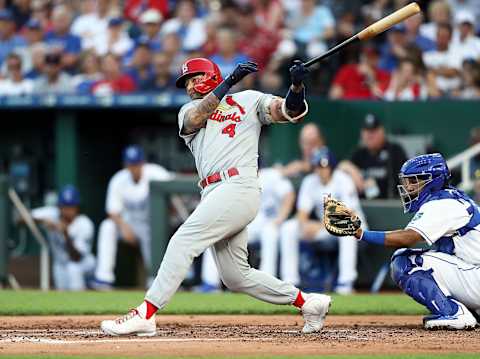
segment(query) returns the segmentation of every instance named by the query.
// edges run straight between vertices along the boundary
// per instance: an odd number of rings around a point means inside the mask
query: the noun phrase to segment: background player
[[[337,162],[334,155],[326,146],[312,153],[310,161],[314,172],[303,179],[297,201],[297,213],[296,218],[289,220],[281,228],[281,253],[289,254],[281,257],[281,279],[291,283],[300,284],[299,265],[299,240],[311,240],[320,241],[332,239],[332,235],[327,232],[323,224],[323,201],[325,194],[331,194],[340,198],[364,218],[354,183],[350,176],[341,170],[336,169]],[[357,276],[356,264],[357,260],[357,242],[345,237],[339,237],[339,271],[335,291],[341,294],[350,294],[353,289],[353,284]],[[317,219],[312,219],[313,213]]]
[[[273,276],[277,276],[279,248],[278,249],[279,233],[279,228],[289,216],[295,203],[295,191],[291,182],[287,178],[283,176],[280,170],[275,168],[264,168],[259,170],[259,181],[261,189],[260,207],[257,215],[253,221],[247,226],[249,242],[260,242],[260,270]],[[218,290],[220,282],[219,276],[212,253],[213,252],[209,250],[204,253],[202,260],[202,286],[199,291],[205,292]],[[289,253],[282,253],[282,256],[289,257]]]
[[[37,208],[32,211],[32,217],[46,229],[51,252],[52,252],[52,269],[55,288],[61,290],[86,290],[86,278],[92,274],[95,267],[95,259],[92,253],[92,247],[94,232],[94,226],[92,221],[85,215],[80,213],[80,195],[77,189],[71,185],[67,185],[60,190],[57,206],[48,206]]]
[[[95,272],[95,279],[91,286],[97,289],[110,289],[113,285],[115,278],[114,272],[118,241],[120,239],[131,245],[139,245],[145,267],[148,274],[151,262],[150,253],[150,245],[151,241],[150,230],[150,223],[148,203],[150,181],[163,181],[173,179],[172,175],[160,165],[145,162],[145,156],[142,148],[132,144],[123,150],[123,161],[125,168],[117,172],[111,179],[108,185],[106,200],[106,211],[109,217],[100,224],[97,247],[97,266]]]
[[[308,112],[303,81],[308,72],[300,61],[296,61],[290,72],[292,83],[285,99],[250,90],[227,95],[229,89],[249,74],[259,70],[255,63],[238,64],[233,73],[223,81],[217,65],[206,59],[196,58],[189,60],[182,65],[182,74],[177,81],[177,86],[185,87],[192,101],[183,106],[178,115],[179,133],[194,156],[202,190],[202,200],[195,210],[171,238],[156,278],[147,293],[144,302],[124,316],[116,320],[103,321],[101,327],[104,332],[113,335],[156,335],[155,312],[167,304],[187,274],[193,260],[208,248],[213,246],[215,260],[223,283],[233,291],[243,292],[267,302],[278,304],[292,304],[301,309],[305,320],[303,332],[310,333],[321,329],[330,304],[330,297],[319,294],[305,294],[290,284],[281,281],[270,275],[251,268],[247,260],[247,244],[248,238],[246,226],[254,219],[259,207],[260,195],[257,172],[258,168],[258,144],[262,125],[281,122],[297,122]]]
[[[449,184],[450,172],[442,155],[437,153],[419,156],[406,161],[401,169],[399,191],[405,212],[416,214],[405,229],[389,232],[356,230],[356,238],[371,243],[396,247],[410,247],[420,242],[427,242],[429,249],[417,249],[403,248],[396,251],[391,259],[391,274],[393,279],[405,293],[424,306],[433,314],[424,317],[424,328],[429,329],[445,328],[450,329],[470,329],[476,327],[477,321],[467,307],[478,312],[480,308],[480,208],[465,194]]]

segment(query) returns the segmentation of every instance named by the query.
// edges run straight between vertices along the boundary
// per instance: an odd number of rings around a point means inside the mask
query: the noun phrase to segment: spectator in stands
[[[152,63],[152,52],[147,42],[145,43],[139,43],[136,48],[130,65],[126,73],[135,81],[136,87],[139,91],[143,91],[147,90],[151,83],[153,79],[154,75]]]
[[[9,8],[11,10],[15,23],[17,29],[21,29],[27,23],[30,18],[31,14],[30,4],[32,0],[13,0],[13,2]]]
[[[246,5],[239,8],[235,19],[237,27],[239,31],[238,47],[239,51],[257,63],[262,71],[266,67],[269,62],[272,55],[276,49],[280,39],[278,34],[271,32],[265,28],[260,26],[255,22],[254,9],[252,6]]]
[[[425,37],[435,42],[437,38],[438,28],[439,25],[446,25],[451,24],[452,17],[451,8],[446,0],[436,0],[431,2],[428,8],[428,15],[430,22],[422,24],[420,27],[420,34]]]
[[[347,64],[342,66],[337,73],[329,92],[330,99],[367,99],[382,98],[385,90],[389,83],[390,77],[386,71],[379,69],[378,65],[379,61],[379,54],[377,49],[373,45],[368,45],[363,47],[360,57],[360,61],[356,64]]]
[[[322,133],[317,125],[313,123],[307,124],[301,129],[299,137],[299,144],[302,155],[302,159],[295,160],[280,168],[283,175],[289,177],[295,177],[307,174],[311,171],[311,165],[310,158],[315,151],[325,147],[326,143]]]
[[[101,80],[102,76],[100,69],[100,62],[98,57],[93,50],[89,50],[82,52],[80,58],[80,73],[76,75],[72,78],[72,84],[77,94],[90,94],[93,86],[97,81]]]
[[[153,58],[153,79],[147,84],[143,90],[149,92],[158,92],[176,90],[175,81],[175,76],[172,76],[171,71],[170,73],[171,60],[166,54],[162,53],[156,53]]]
[[[140,17],[142,13],[149,9],[153,9],[161,13],[163,18],[166,18],[169,14],[169,0],[126,0],[124,6],[124,14],[127,19],[135,23],[138,22]]]
[[[159,52],[162,48],[161,25],[163,18],[162,14],[157,10],[153,9],[149,9],[143,13],[140,17],[140,21],[142,29],[142,36],[138,40],[138,42],[143,42],[148,41],[151,50],[155,52]]]
[[[74,92],[73,85],[71,81],[71,77],[66,73],[62,71],[62,59],[61,55],[55,52],[46,54],[44,67],[42,75],[37,78],[34,83],[34,93],[39,94],[65,94]]]
[[[25,78],[32,79],[32,80],[36,79],[44,72],[45,64],[45,59],[47,52],[47,46],[43,43],[37,43],[31,47],[31,69],[25,73]]]
[[[448,96],[453,92],[458,89],[461,83],[460,74],[462,63],[462,58],[460,53],[456,53],[451,45],[452,35],[452,27],[447,24],[438,24],[437,43],[437,50],[427,52],[423,54],[423,61],[427,69],[427,84],[429,88],[429,96],[435,98],[437,97]]]
[[[102,58],[101,65],[103,78],[95,83],[92,88],[92,93],[95,95],[101,95],[101,96],[117,94],[127,94],[132,92],[136,89],[134,80],[127,74],[122,72],[120,60],[118,57],[113,54],[108,54]]]
[[[391,72],[397,68],[400,61],[404,59],[408,56],[408,51],[407,46],[408,40],[406,34],[406,28],[402,23],[393,27],[387,34],[387,41],[381,48],[380,53],[381,53],[380,57],[379,68],[380,68],[386,71]]]
[[[219,29],[218,29],[216,38],[217,42],[216,46],[218,50],[210,59],[219,66],[221,72],[224,77],[233,72],[234,69],[238,63],[246,62],[250,60],[247,56],[237,50],[237,34],[233,28],[224,27]]]
[[[104,56],[108,53],[112,53],[118,56],[122,56],[132,49],[133,45],[133,42],[125,31],[123,26],[124,22],[122,18],[111,18],[108,23],[106,31],[96,36],[94,42],[93,47],[95,51],[98,56]]]
[[[462,61],[467,59],[471,59],[480,60],[480,38],[475,35],[475,18],[472,12],[460,11],[456,13],[455,20],[458,30],[458,37],[452,41],[453,52],[460,54]]]
[[[82,49],[89,49],[95,46],[97,42],[96,38],[99,36],[105,36],[109,22],[110,0],[84,0],[81,5],[82,7],[82,14],[76,18],[71,27],[71,33],[77,36],[81,39]]]
[[[14,19],[12,14],[8,9],[0,10],[0,65],[2,64],[10,52],[20,47],[26,46],[26,42],[24,38],[14,32],[16,31]]]
[[[22,74],[22,59],[18,54],[14,53],[10,53],[7,57],[6,61],[7,65],[7,79],[0,79],[0,96],[23,95],[31,94],[33,91],[33,81],[29,79],[25,79]]]
[[[422,52],[431,51],[436,49],[436,42],[420,34],[420,27],[423,21],[423,14],[419,13],[419,14],[413,16],[404,21],[404,26],[405,24],[407,43],[413,45],[419,48]]]
[[[72,19],[72,14],[69,8],[60,4],[54,8],[52,15],[53,26],[52,30],[46,33],[45,37],[45,41],[53,51],[60,51],[62,55],[61,59],[64,69],[70,71],[74,71],[76,65],[81,51],[81,41],[79,37],[70,33],[70,27]]]
[[[344,161],[340,164],[340,168],[350,174],[355,183],[358,192],[368,199],[377,198],[393,198],[397,197],[398,174],[402,164],[407,160],[406,155],[402,147],[387,140],[384,127],[378,118],[372,114],[367,114],[364,121],[361,132],[361,137],[362,145],[352,154],[351,161]]]
[[[476,0],[447,0],[450,6],[450,7],[453,11],[456,17],[457,13],[466,11],[474,15],[475,19],[475,22],[479,23],[480,19],[480,8],[478,5],[478,1]]]
[[[391,9],[389,7],[389,0],[374,0],[369,3],[361,7],[361,12],[365,24],[368,25],[379,20],[388,15]]]
[[[40,44],[43,44],[43,39],[44,33],[41,24],[38,20],[34,19],[30,19],[25,25],[23,34],[27,44],[23,47],[19,47],[14,50],[22,59],[22,69],[24,73],[28,73],[32,70],[32,66],[33,48]]]
[[[204,21],[201,19],[196,17],[196,9],[194,1],[190,0],[182,0],[178,1],[174,17],[166,21],[162,28],[162,34],[172,33],[176,33],[180,38],[183,50],[188,52],[201,49],[206,40],[206,34]]]
[[[32,13],[31,18],[38,20],[41,24],[44,30],[50,30],[52,26],[51,15],[50,17],[52,5],[51,1],[45,0],[32,0],[31,9],[32,7]]]
[[[67,184],[60,192],[57,206],[47,206],[33,209],[31,213],[34,220],[39,223],[45,228],[48,238],[49,248],[52,254],[52,271],[55,288],[59,290],[86,290],[86,285],[87,277],[92,275],[95,268],[95,259],[92,253],[92,248],[94,232],[94,224],[87,216],[81,213],[80,208],[80,195],[77,189],[73,186]]]
[[[278,31],[282,28],[284,19],[284,12],[282,4],[279,0],[254,0],[253,4],[255,8],[255,17],[257,22],[260,26],[264,26],[268,31],[274,32]]]
[[[462,84],[459,90],[453,92],[453,97],[461,99],[469,100],[480,99],[480,64],[474,60],[470,59],[463,62],[461,75],[462,79]]]
[[[170,68],[170,72],[173,74],[178,75],[178,70],[186,59],[186,54],[182,51],[181,47],[181,43],[179,37],[174,33],[168,33],[163,38],[163,49],[162,53],[164,53],[170,60],[171,65]]]
[[[401,60],[399,67],[393,73],[388,87],[384,94],[384,99],[391,101],[408,101],[423,100],[427,98],[428,94],[427,89],[422,78],[421,71],[413,60],[406,58],[406,59]]]
[[[334,37],[335,33],[335,20],[329,8],[322,5],[316,5],[316,0],[301,0],[301,6],[292,15],[287,24],[289,28],[293,31],[293,38],[298,46],[298,52],[300,56],[305,55],[311,57],[318,55],[327,49],[326,43]]]
[[[280,275],[281,279],[296,285],[300,284],[301,279],[299,273],[299,240],[325,242],[336,240],[326,230],[323,223],[323,201],[325,194],[330,194],[335,198],[345,203],[356,212],[362,220],[362,225],[366,225],[355,185],[349,175],[337,168],[337,164],[334,154],[325,147],[314,152],[310,161],[314,171],[303,179],[300,188],[297,201],[297,212],[295,218],[287,221],[282,225],[280,232],[280,246],[281,250]],[[353,290],[353,285],[357,275],[356,265],[357,261],[357,242],[350,237],[338,237],[339,252],[338,256],[339,260],[337,284],[334,290],[340,294],[350,294]]]

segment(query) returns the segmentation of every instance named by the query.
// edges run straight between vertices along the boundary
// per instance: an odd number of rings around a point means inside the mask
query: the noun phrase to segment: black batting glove
[[[298,86],[302,85],[303,81],[309,73],[309,70],[302,61],[298,60],[294,60],[293,62],[293,66],[290,67],[289,72],[290,70],[291,81],[294,86]]]
[[[258,71],[258,65],[253,62],[249,61],[246,63],[242,63],[237,65],[233,72],[224,80],[230,87],[233,86],[239,82],[245,77],[250,74]]]

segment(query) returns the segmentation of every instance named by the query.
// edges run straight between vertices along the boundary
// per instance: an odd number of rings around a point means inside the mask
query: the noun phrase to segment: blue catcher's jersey
[[[471,264],[480,265],[480,208],[471,198],[461,191],[452,187],[451,188],[443,189],[430,195],[424,202],[406,228],[414,230],[420,234],[433,249],[450,254],[454,255]]]

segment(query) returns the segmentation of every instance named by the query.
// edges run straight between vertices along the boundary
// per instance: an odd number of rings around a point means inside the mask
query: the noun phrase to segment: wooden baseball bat
[[[305,66],[308,67],[336,53],[352,43],[362,41],[368,40],[377,35],[382,33],[397,24],[412,16],[421,12],[420,6],[417,3],[413,2],[409,4],[369,26],[355,35],[334,47],[323,54],[310,60],[305,63]]]

